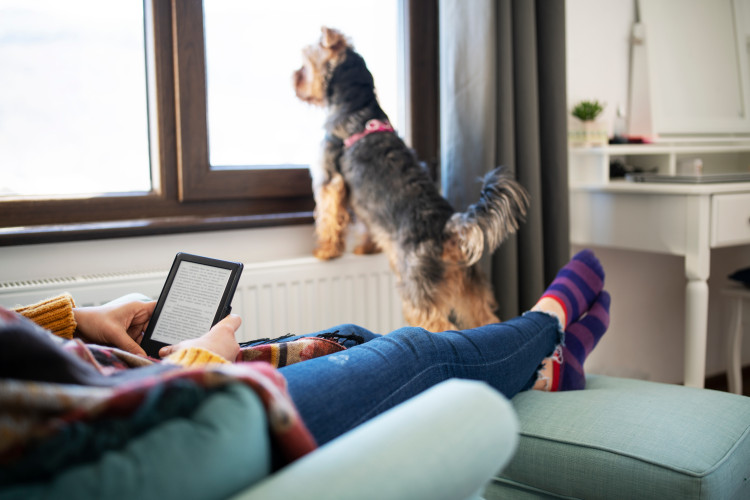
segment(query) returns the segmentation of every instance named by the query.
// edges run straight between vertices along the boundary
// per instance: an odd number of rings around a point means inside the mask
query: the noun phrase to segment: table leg
[[[685,338],[685,353],[684,380],[686,386],[703,388],[705,384],[705,373],[707,338],[708,316],[708,300],[709,294],[707,281],[703,280],[689,280],[686,289]]]
[[[729,392],[736,394],[742,394],[742,388],[741,351],[742,329],[742,298],[739,296],[733,296],[729,298],[730,317],[727,344],[727,364],[728,388]]]
[[[687,280],[685,306],[685,324],[684,385],[701,388],[705,387],[705,374],[708,320],[709,297],[708,281],[710,274],[710,196],[691,196],[686,199],[685,215],[686,225],[685,273]]]

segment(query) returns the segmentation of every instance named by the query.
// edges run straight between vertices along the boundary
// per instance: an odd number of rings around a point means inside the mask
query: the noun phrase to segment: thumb
[[[175,345],[168,345],[159,349],[158,353],[160,358],[164,358],[168,356],[173,353],[175,349]]]

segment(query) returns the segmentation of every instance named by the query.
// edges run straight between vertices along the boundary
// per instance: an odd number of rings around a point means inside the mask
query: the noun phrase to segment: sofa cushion
[[[512,402],[518,413],[521,426],[521,438],[518,451],[509,465],[486,489],[485,498],[507,498],[513,489],[513,496],[583,498],[722,498],[750,498],[750,398],[722,392],[651,382],[600,376],[588,376],[586,390],[551,394],[529,391],[517,395]]]

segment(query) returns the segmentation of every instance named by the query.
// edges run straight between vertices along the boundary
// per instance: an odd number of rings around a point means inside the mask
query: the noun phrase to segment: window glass
[[[302,65],[302,47],[318,41],[322,25],[338,29],[350,38],[355,48],[365,59],[373,75],[380,102],[397,131],[399,122],[399,73],[398,0],[276,0],[270,3],[242,0],[204,0],[207,79],[209,146],[210,163],[214,167],[288,165],[307,165],[315,160],[323,132],[324,111],[297,100],[292,87],[292,72]]]
[[[0,196],[33,195],[65,195],[113,192],[147,191],[151,189],[144,39],[143,3],[132,0],[103,1],[99,0],[0,0],[0,139]]]

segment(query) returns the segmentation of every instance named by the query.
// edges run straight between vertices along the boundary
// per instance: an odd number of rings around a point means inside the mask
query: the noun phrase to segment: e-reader
[[[230,313],[232,300],[243,268],[242,263],[221,260],[184,253],[177,253],[140,345],[150,357],[158,358],[158,351],[164,346],[199,337],[207,333],[211,327]]]

